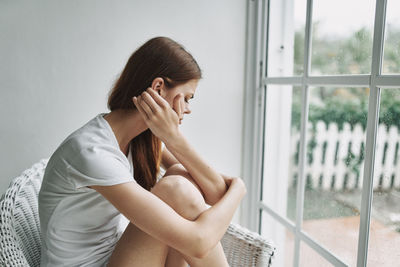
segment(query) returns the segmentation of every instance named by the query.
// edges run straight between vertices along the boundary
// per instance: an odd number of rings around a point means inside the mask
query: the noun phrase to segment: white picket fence
[[[316,126],[315,140],[316,144],[312,154],[313,159],[310,163],[307,156],[305,172],[308,186],[312,188],[326,190],[343,190],[360,189],[362,186],[364,167],[364,160],[362,159],[358,167],[358,174],[352,167],[360,158],[360,154],[363,153],[365,158],[365,144],[366,134],[360,125],[356,125],[352,131],[350,125],[345,123],[343,129],[339,131],[337,124],[332,123],[326,128],[325,122],[319,121]],[[392,126],[388,132],[385,125],[379,125],[375,155],[374,180],[373,186],[374,190],[383,190],[400,189],[400,134],[396,127]],[[300,133],[297,131],[292,131],[291,142],[291,151],[292,155],[289,172],[292,179],[292,184],[295,184],[298,174],[298,164],[294,159],[298,154]],[[308,132],[307,143],[312,139],[313,135],[311,125]],[[347,162],[349,151],[355,156],[351,163]]]

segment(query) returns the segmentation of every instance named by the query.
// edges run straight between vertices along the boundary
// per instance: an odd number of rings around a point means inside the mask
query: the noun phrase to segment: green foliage
[[[353,74],[370,73],[371,66],[372,44],[372,32],[366,28],[362,28],[345,38],[341,37],[325,37],[320,34],[319,29],[319,22],[314,22],[313,27],[312,56],[312,74]],[[309,113],[309,121],[315,129],[317,121],[324,121],[327,127],[330,123],[336,123],[341,131],[345,122],[349,123],[353,128],[356,124],[360,124],[365,130],[367,122],[368,102],[369,90],[365,88],[338,88],[319,87],[315,88],[311,88],[314,95],[311,96],[319,99],[321,103],[315,103],[310,100]],[[379,122],[389,127],[393,125],[397,127],[400,132],[400,89],[382,89],[380,107],[380,115]],[[386,32],[386,36],[384,49],[384,72],[400,72],[400,29],[388,26]],[[304,29],[295,33],[294,52],[294,74],[303,74],[304,36]],[[300,128],[301,106],[301,94],[300,90],[293,90],[292,125],[298,129]]]
[[[352,128],[357,124],[361,125],[365,131],[367,124],[368,101],[366,95],[357,101],[351,100],[344,100],[337,97],[326,98],[323,106],[310,103],[309,110],[309,116],[308,120],[312,125],[311,137],[307,145],[307,156],[308,164],[312,164],[313,160],[314,151],[316,147],[316,125],[318,121],[323,121],[327,128],[330,123],[337,123],[339,131],[343,129],[344,123],[349,123]],[[383,89],[381,95],[379,119],[379,123],[385,125],[388,129],[393,125],[400,131],[400,89]],[[363,143],[360,151],[349,150],[346,158],[343,159],[349,171],[355,173],[359,178],[361,165],[363,161],[365,152],[365,147]],[[298,94],[293,94],[292,117],[292,124],[299,132],[300,128],[301,102]],[[298,147],[297,152],[294,156],[296,161],[298,156]]]
[[[294,51],[294,74],[297,75],[301,75],[303,74],[304,54],[304,31],[298,31],[300,32],[295,32]]]
[[[355,32],[350,36],[346,38],[327,36],[323,36],[319,31],[319,22],[313,22],[311,69],[313,74],[319,75],[322,74],[330,75],[335,74],[366,74],[371,72],[372,44],[372,32],[368,29],[364,27]],[[400,29],[388,25],[385,35],[384,55],[383,68],[383,73],[400,73]],[[301,75],[303,72],[304,48],[304,28],[295,33],[294,48],[294,75]]]
[[[380,114],[379,123],[385,124],[388,129],[392,125],[397,127],[400,132],[400,89],[383,89],[381,95]]]
[[[327,128],[330,123],[337,123],[339,130],[343,130],[344,123],[349,123],[352,129],[356,124],[360,124],[365,131],[367,124],[368,102],[367,96],[363,96],[358,99],[350,99],[344,100],[339,97],[329,97],[324,100],[324,105],[318,105],[314,103],[310,103],[309,108],[309,115],[308,120],[312,125],[314,130],[318,121],[323,121]],[[392,126],[396,126],[400,132],[400,89],[382,89],[381,96],[379,118],[379,123],[385,125],[388,129]],[[292,111],[292,126],[300,130],[301,106],[301,101],[300,97],[293,94]]]
[[[325,122],[326,126],[333,122],[338,125],[339,130],[342,130],[345,122],[349,123],[353,128],[358,122],[362,125],[365,130],[366,126],[366,119],[367,111],[365,105],[363,108],[361,103],[355,103],[352,101],[343,101],[337,98],[333,98],[325,102],[325,106],[310,105],[310,121],[315,128],[317,122],[321,121]]]
[[[399,73],[400,71],[400,31],[398,28],[394,28],[389,25],[388,26],[386,32],[386,37],[387,35],[385,42],[384,53],[383,72],[386,73]]]
[[[358,74],[367,74],[371,73],[372,41],[372,32],[365,28],[360,29],[347,38],[331,37],[323,37],[319,32],[319,25],[317,21],[313,26],[311,69],[313,75]],[[339,131],[343,129],[344,123],[349,123],[352,129],[359,123],[365,131],[367,123],[369,88],[341,88],[317,87],[310,89],[310,99],[308,121],[312,126],[311,138],[307,145],[307,160],[309,165],[314,161],[313,156],[316,145],[316,123],[323,120],[327,128],[330,123],[337,123]],[[394,125],[400,132],[400,88],[394,89],[381,89],[379,123],[385,125],[388,129]],[[384,50],[383,73],[400,73],[400,29],[388,26],[386,32]],[[303,75],[304,47],[304,29],[295,33],[294,50],[294,75]],[[361,151],[348,150],[347,157],[343,159],[349,171],[359,176],[361,164],[364,158],[365,146],[361,143]],[[300,131],[300,122],[302,105],[300,88],[294,88],[292,99],[292,126]],[[294,156],[297,165],[299,145]]]

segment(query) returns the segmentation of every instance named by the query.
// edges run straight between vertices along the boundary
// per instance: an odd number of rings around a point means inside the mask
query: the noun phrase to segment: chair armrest
[[[257,267],[262,267],[271,266],[275,251],[275,246],[272,241],[264,238],[257,233],[249,230],[237,224],[231,223],[221,241],[226,256],[231,267],[235,267],[237,266],[244,267],[244,266],[248,267],[252,266]]]

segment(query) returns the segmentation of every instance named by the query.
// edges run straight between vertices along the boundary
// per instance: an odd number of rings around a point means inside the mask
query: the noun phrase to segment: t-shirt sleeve
[[[135,181],[129,169],[129,162],[121,157],[123,154],[112,149],[104,149],[97,147],[94,148],[86,148],[80,151],[79,155],[76,155],[71,163],[68,167],[68,176],[71,180],[72,184],[77,188],[85,187],[95,185],[107,186],[130,182],[135,182]]]

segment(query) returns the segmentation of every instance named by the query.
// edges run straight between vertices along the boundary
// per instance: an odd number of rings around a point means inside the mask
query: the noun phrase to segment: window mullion
[[[377,85],[377,78],[381,73],[383,51],[385,22],[386,4],[387,0],[377,0],[376,4],[374,30],[374,35],[372,57],[370,89],[369,104],[367,122],[366,153],[365,154],[364,171],[362,197],[361,201],[360,222],[358,246],[357,265],[359,267],[365,267],[367,263],[368,243],[373,193],[373,187],[374,165],[376,143],[377,129],[379,119],[380,89]]]
[[[267,84],[282,84],[301,85],[305,84],[315,86],[321,85],[322,86],[364,86],[366,87],[370,85],[371,75],[367,74],[362,74],[358,75],[335,75],[313,76],[308,76],[307,78],[301,77],[268,77],[263,80]],[[392,78],[394,84],[400,77],[393,76]]]
[[[307,78],[310,72],[311,58],[312,32],[312,18],[313,0],[307,0],[306,22],[305,29],[304,58],[302,93],[302,103],[300,137],[299,166],[299,174],[297,182],[296,218],[295,244],[294,267],[299,267],[301,232],[303,217],[304,199],[305,177],[305,168],[307,131],[308,118],[309,96],[309,89],[306,83]]]
[[[269,0],[260,0],[259,9],[260,10],[258,23],[260,26],[260,41],[257,43],[260,45],[259,50],[259,56],[257,62],[259,63],[258,67],[259,79],[257,89],[257,95],[258,97],[256,101],[257,111],[256,121],[257,129],[255,137],[256,143],[255,150],[256,156],[255,154],[254,166],[256,181],[256,185],[257,193],[253,208],[258,206],[258,203],[262,201],[263,175],[264,149],[265,127],[265,117],[266,95],[266,86],[264,83],[264,77],[266,70],[267,62],[266,64],[267,38],[267,34],[269,9],[266,3]],[[259,233],[261,233],[261,212],[258,208],[255,225]]]
[[[263,2],[266,0],[260,0],[256,1],[248,1],[248,13],[247,17],[248,21],[248,34],[246,72],[245,105],[244,120],[243,156],[242,167],[242,175],[248,188],[248,193],[241,206],[241,224],[254,231],[258,231],[259,217],[259,210],[254,208],[258,206],[261,184],[261,174],[260,167],[262,163],[261,151],[262,143],[263,120],[262,116],[264,103],[262,103],[263,88],[260,74],[263,68],[259,63],[266,59],[262,57],[263,42],[264,16],[265,12]]]
[[[391,88],[398,88],[400,85],[400,75],[380,75],[375,78],[376,80],[376,86],[380,87]]]

